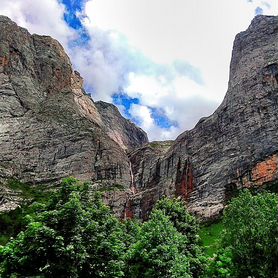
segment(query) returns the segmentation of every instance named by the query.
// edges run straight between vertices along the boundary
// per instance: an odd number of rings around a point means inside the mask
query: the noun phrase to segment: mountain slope
[[[106,133],[124,149],[128,151],[131,151],[136,148],[148,143],[148,138],[145,132],[130,121],[122,117],[117,107],[112,104],[101,101],[95,102],[95,104],[99,112],[103,123],[103,127]]]
[[[10,178],[17,179],[29,184],[55,184],[65,177],[74,176],[82,180],[111,185],[116,184],[128,189],[130,182],[130,169],[129,160],[125,150],[129,147],[138,147],[148,141],[145,133],[127,120],[118,115],[117,116],[126,127],[134,131],[133,138],[125,137],[124,143],[127,147],[120,146],[118,141],[112,139],[106,131],[105,124],[102,117],[93,101],[83,92],[83,81],[78,72],[73,71],[70,61],[62,47],[56,40],[46,36],[30,35],[28,31],[18,26],[8,18],[1,16],[0,21],[0,143],[1,147],[0,166],[0,179],[3,183]],[[0,206],[11,201],[4,193],[0,200]]]

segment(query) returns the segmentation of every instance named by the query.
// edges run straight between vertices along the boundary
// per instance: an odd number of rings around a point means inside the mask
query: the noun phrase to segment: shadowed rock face
[[[32,184],[49,183],[55,184],[65,177],[74,176],[82,180],[86,180],[110,186],[114,184],[120,185],[125,188],[129,188],[130,182],[130,169],[129,160],[124,149],[131,147],[138,147],[147,141],[146,134],[141,130],[118,114],[117,117],[123,127],[133,131],[132,137],[124,137],[124,147],[119,145],[118,141],[108,134],[103,118],[92,100],[84,94],[83,81],[78,72],[72,70],[71,62],[61,46],[56,40],[46,36],[30,35],[27,30],[19,27],[7,17],[0,16],[0,143],[1,147],[0,164],[0,181],[4,181],[10,178],[18,179],[24,182]],[[0,203],[5,207],[12,208],[10,194],[5,194],[5,190],[1,190]]]
[[[278,43],[278,17],[257,16],[252,22],[247,31],[238,34],[235,39],[230,69],[229,87],[224,100],[218,109],[209,117],[201,119],[194,129],[185,132],[177,138],[170,149],[161,157],[153,152],[148,163],[143,155],[145,147],[132,155],[131,160],[136,162],[139,174],[144,172],[143,178],[135,174],[135,186],[140,188],[141,218],[149,211],[155,201],[164,195],[177,195],[187,200],[189,209],[205,219],[215,217],[220,213],[233,190],[244,187],[257,187],[277,181],[278,177]],[[138,199],[138,192],[134,199]]]
[[[32,35],[5,17],[0,17],[0,140],[1,147],[0,166],[0,180],[4,181],[12,177],[32,184],[47,183],[57,183],[64,177],[72,175],[83,180],[88,180],[100,187],[120,185],[125,191],[106,192],[106,201],[118,215],[127,218],[138,216],[145,219],[156,201],[164,196],[179,196],[187,201],[190,210],[205,219],[216,217],[220,214],[234,190],[244,187],[258,187],[274,184],[278,179],[278,17],[257,16],[246,31],[236,35],[230,69],[230,77],[228,91],[220,107],[209,117],[201,119],[193,129],[182,134],[174,141],[147,143],[147,135],[133,124],[121,117],[119,112],[113,105],[102,102],[94,103],[84,92],[82,85],[83,81],[78,72],[73,72],[69,59],[58,42],[49,37]],[[13,208],[11,193],[7,190],[0,197],[0,209],[7,199],[6,208]]]

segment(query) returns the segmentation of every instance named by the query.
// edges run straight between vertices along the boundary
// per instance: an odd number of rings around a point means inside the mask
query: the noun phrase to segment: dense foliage
[[[253,195],[250,191],[244,190],[238,197],[233,199],[225,211],[223,221],[224,229],[218,251],[210,262],[207,275],[208,278],[232,277],[237,278],[245,277],[260,278],[278,277],[278,200],[277,195],[265,192]]]
[[[0,245],[6,243],[11,236],[15,236],[25,227],[25,222],[24,215],[33,213],[34,206],[28,206],[35,201],[46,202],[49,195],[47,191],[45,186],[30,186],[13,179],[12,179],[7,182],[6,186],[10,189],[17,192],[19,198],[25,200],[22,206],[10,211],[6,213],[0,213]]]
[[[200,277],[203,272],[205,265],[206,259],[203,254],[203,249],[200,247],[201,245],[199,234],[199,224],[196,218],[187,211],[185,204],[182,200],[175,199],[170,200],[166,198],[161,200],[157,203],[155,207],[155,211],[158,210],[162,211],[164,214],[168,216],[171,222],[177,230],[181,234],[186,237],[186,243],[183,247],[183,251],[186,255],[189,262],[189,267],[192,277]]]
[[[205,259],[202,252],[198,235],[198,224],[195,218],[187,212],[184,203],[175,199],[172,200],[164,199],[158,202],[150,216],[149,221],[145,222],[137,235],[137,240],[130,247],[127,254],[128,273],[127,277],[147,277],[145,278],[172,277],[180,278],[187,277],[200,277],[203,272]]]
[[[195,219],[186,212],[184,204],[174,200],[162,200],[152,212],[149,221],[143,223],[132,221],[122,222],[113,215],[107,206],[103,204],[100,194],[91,194],[87,185],[79,183],[76,179],[68,179],[63,182],[61,190],[52,196],[46,205],[36,204],[32,214],[26,216],[27,226],[16,238],[9,241],[5,246],[0,248],[1,277],[20,277],[24,276],[51,277],[131,277],[163,277],[168,278],[197,277],[202,271],[202,254],[199,248],[192,245],[198,245],[197,226]],[[167,210],[170,206],[174,210]]]
[[[226,230],[223,239],[223,246],[231,249],[231,253],[236,272],[238,277],[258,277],[262,278],[267,277],[278,277],[278,200],[277,195],[269,193],[261,193],[253,196],[248,190],[242,192],[238,198],[233,199],[226,211],[224,217],[224,223]]]
[[[16,211],[10,215],[1,215],[0,220],[5,224],[9,224],[13,219],[20,222],[13,227],[12,234],[20,227],[21,231],[16,237],[0,248],[0,277],[49,277],[144,278],[255,278],[278,277],[278,200],[277,195],[263,192],[258,194],[253,194],[248,191],[244,191],[231,201],[224,213],[223,220],[213,226],[205,227],[200,234],[198,222],[195,217],[188,213],[184,202],[177,199],[163,199],[158,202],[150,215],[149,220],[143,223],[137,220],[130,220],[122,221],[115,217],[108,207],[102,201],[102,193],[92,191],[87,184],[83,184],[72,178],[65,179],[59,191],[51,196],[46,203],[35,203],[27,209]],[[205,257],[202,249],[199,234],[206,240],[210,250]]]
[[[0,255],[2,262],[2,277],[9,277],[42,275],[42,277],[91,277],[92,272],[95,277],[123,277],[123,256],[124,245],[122,241],[123,235],[121,224],[115,217],[111,215],[110,211],[100,200],[99,196],[94,196],[90,202],[88,198],[88,191],[86,185],[82,185],[72,178],[64,181],[60,192],[52,197],[47,205],[37,205],[36,213],[28,216],[28,224],[25,230],[20,233],[15,240],[11,240],[5,247],[0,249]],[[105,257],[106,264],[103,267],[103,258]]]

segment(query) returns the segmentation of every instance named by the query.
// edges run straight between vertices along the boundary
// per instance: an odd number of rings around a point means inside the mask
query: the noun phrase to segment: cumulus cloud
[[[264,11],[263,10],[261,7],[257,7],[255,10],[255,14],[258,15],[262,15]]]
[[[176,124],[175,128],[170,130],[172,132],[166,132],[168,128],[164,128],[163,138],[165,138],[165,135],[173,136],[177,130],[180,132],[192,128],[201,117],[206,116],[212,113],[218,104],[216,101],[210,100],[209,95],[205,96],[203,86],[196,83],[196,82],[185,76],[178,76],[169,83],[160,77],[139,76],[139,75],[130,74],[129,80],[130,80],[129,86],[125,89],[128,95],[134,98],[140,99],[141,105],[152,108],[162,109],[167,118]],[[149,133],[151,137],[158,134],[157,130],[150,128]],[[134,116],[134,110],[133,108],[129,113]]]
[[[172,1],[146,0],[135,1],[123,0],[88,0],[85,5],[84,12],[86,16],[83,23],[86,27],[92,38],[96,37],[95,30],[99,31],[117,39],[109,39],[98,49],[101,51],[109,49],[93,67],[98,68],[104,68],[103,72],[95,75],[93,68],[85,70],[90,74],[92,81],[91,85],[96,89],[92,96],[109,100],[118,89],[124,91],[129,97],[139,99],[141,103],[132,105],[128,112],[121,107],[122,111],[134,118],[143,128],[147,130],[151,138],[165,138],[165,136],[175,136],[179,132],[193,127],[200,117],[210,115],[221,101],[227,89],[229,63],[233,39],[236,33],[247,28],[254,14],[254,8],[255,2],[249,3],[239,0],[231,1],[227,0],[223,1],[212,0],[204,2],[199,0],[186,2],[181,0]],[[151,112],[153,108],[161,109],[170,122],[178,123],[170,128],[158,125]],[[110,78],[105,80],[105,71]]]
[[[150,139],[164,139],[173,138],[186,129],[192,128],[200,117],[210,115],[221,101],[227,89],[229,70],[229,64],[234,36],[239,32],[247,28],[257,7],[257,12],[270,14],[277,13],[277,0],[262,1],[258,0],[212,0],[208,1],[160,0],[85,0],[76,10],[72,10],[72,5],[67,7],[57,0],[42,0],[38,1],[28,0],[1,0],[0,13],[8,16],[22,26],[28,28],[30,32],[52,36],[61,42],[68,52],[74,65],[85,79],[86,88],[92,95],[95,100],[115,101],[115,94],[127,96],[130,101],[129,105],[118,103],[121,112],[135,120],[144,129],[149,133]]]
[[[266,1],[258,0],[251,0],[253,1],[247,0],[247,2],[248,2],[252,5],[254,12],[255,15],[268,14],[276,14],[277,16],[278,10],[278,4],[276,0],[270,0]]]
[[[87,86],[93,95],[94,99],[99,100],[111,101],[113,94],[120,91],[127,83],[128,73],[131,71],[136,71],[147,67],[146,65],[148,62],[143,56],[135,50],[129,47],[127,42],[118,33],[111,31],[103,31],[96,27],[96,28],[89,29],[89,34],[91,39],[87,44],[82,46],[78,45],[70,49],[70,55],[73,59],[74,65],[79,68],[86,81]],[[84,26],[86,26],[86,22],[84,22]]]
[[[196,68],[190,64],[184,61],[175,61],[168,65],[155,63],[149,58],[145,56],[142,52],[131,46],[126,37],[117,31],[109,30],[103,30],[91,24],[89,18],[83,16],[83,26],[86,26],[91,39],[85,46],[74,46],[70,51],[75,66],[80,69],[82,74],[85,78],[89,90],[92,90],[93,97],[97,100],[101,99],[107,101],[111,101],[113,95],[118,92],[126,89],[131,84],[130,76],[135,75],[142,75],[146,77],[158,78],[166,83],[170,83],[178,76],[186,76],[191,79],[200,84],[204,82],[201,72]]]

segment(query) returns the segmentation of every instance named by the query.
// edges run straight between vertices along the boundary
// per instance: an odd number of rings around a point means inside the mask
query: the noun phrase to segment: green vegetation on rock
[[[8,211],[10,212],[0,213],[0,245],[6,244],[10,237],[16,236],[24,227],[26,223],[25,219],[25,215],[34,213],[34,206],[30,204],[38,202],[43,203],[47,202],[50,194],[51,194],[49,190],[46,190],[46,187],[41,185],[33,186],[28,185],[14,179],[12,179],[7,182],[6,187],[18,193],[18,195],[22,200],[22,205],[14,210]]]
[[[26,184],[15,179],[10,179],[5,186],[8,188],[13,190],[19,193],[19,196],[25,200],[27,202],[34,201],[34,200],[38,202],[45,202],[49,196],[49,192],[45,189],[47,189],[47,187],[43,185],[34,185]]]

